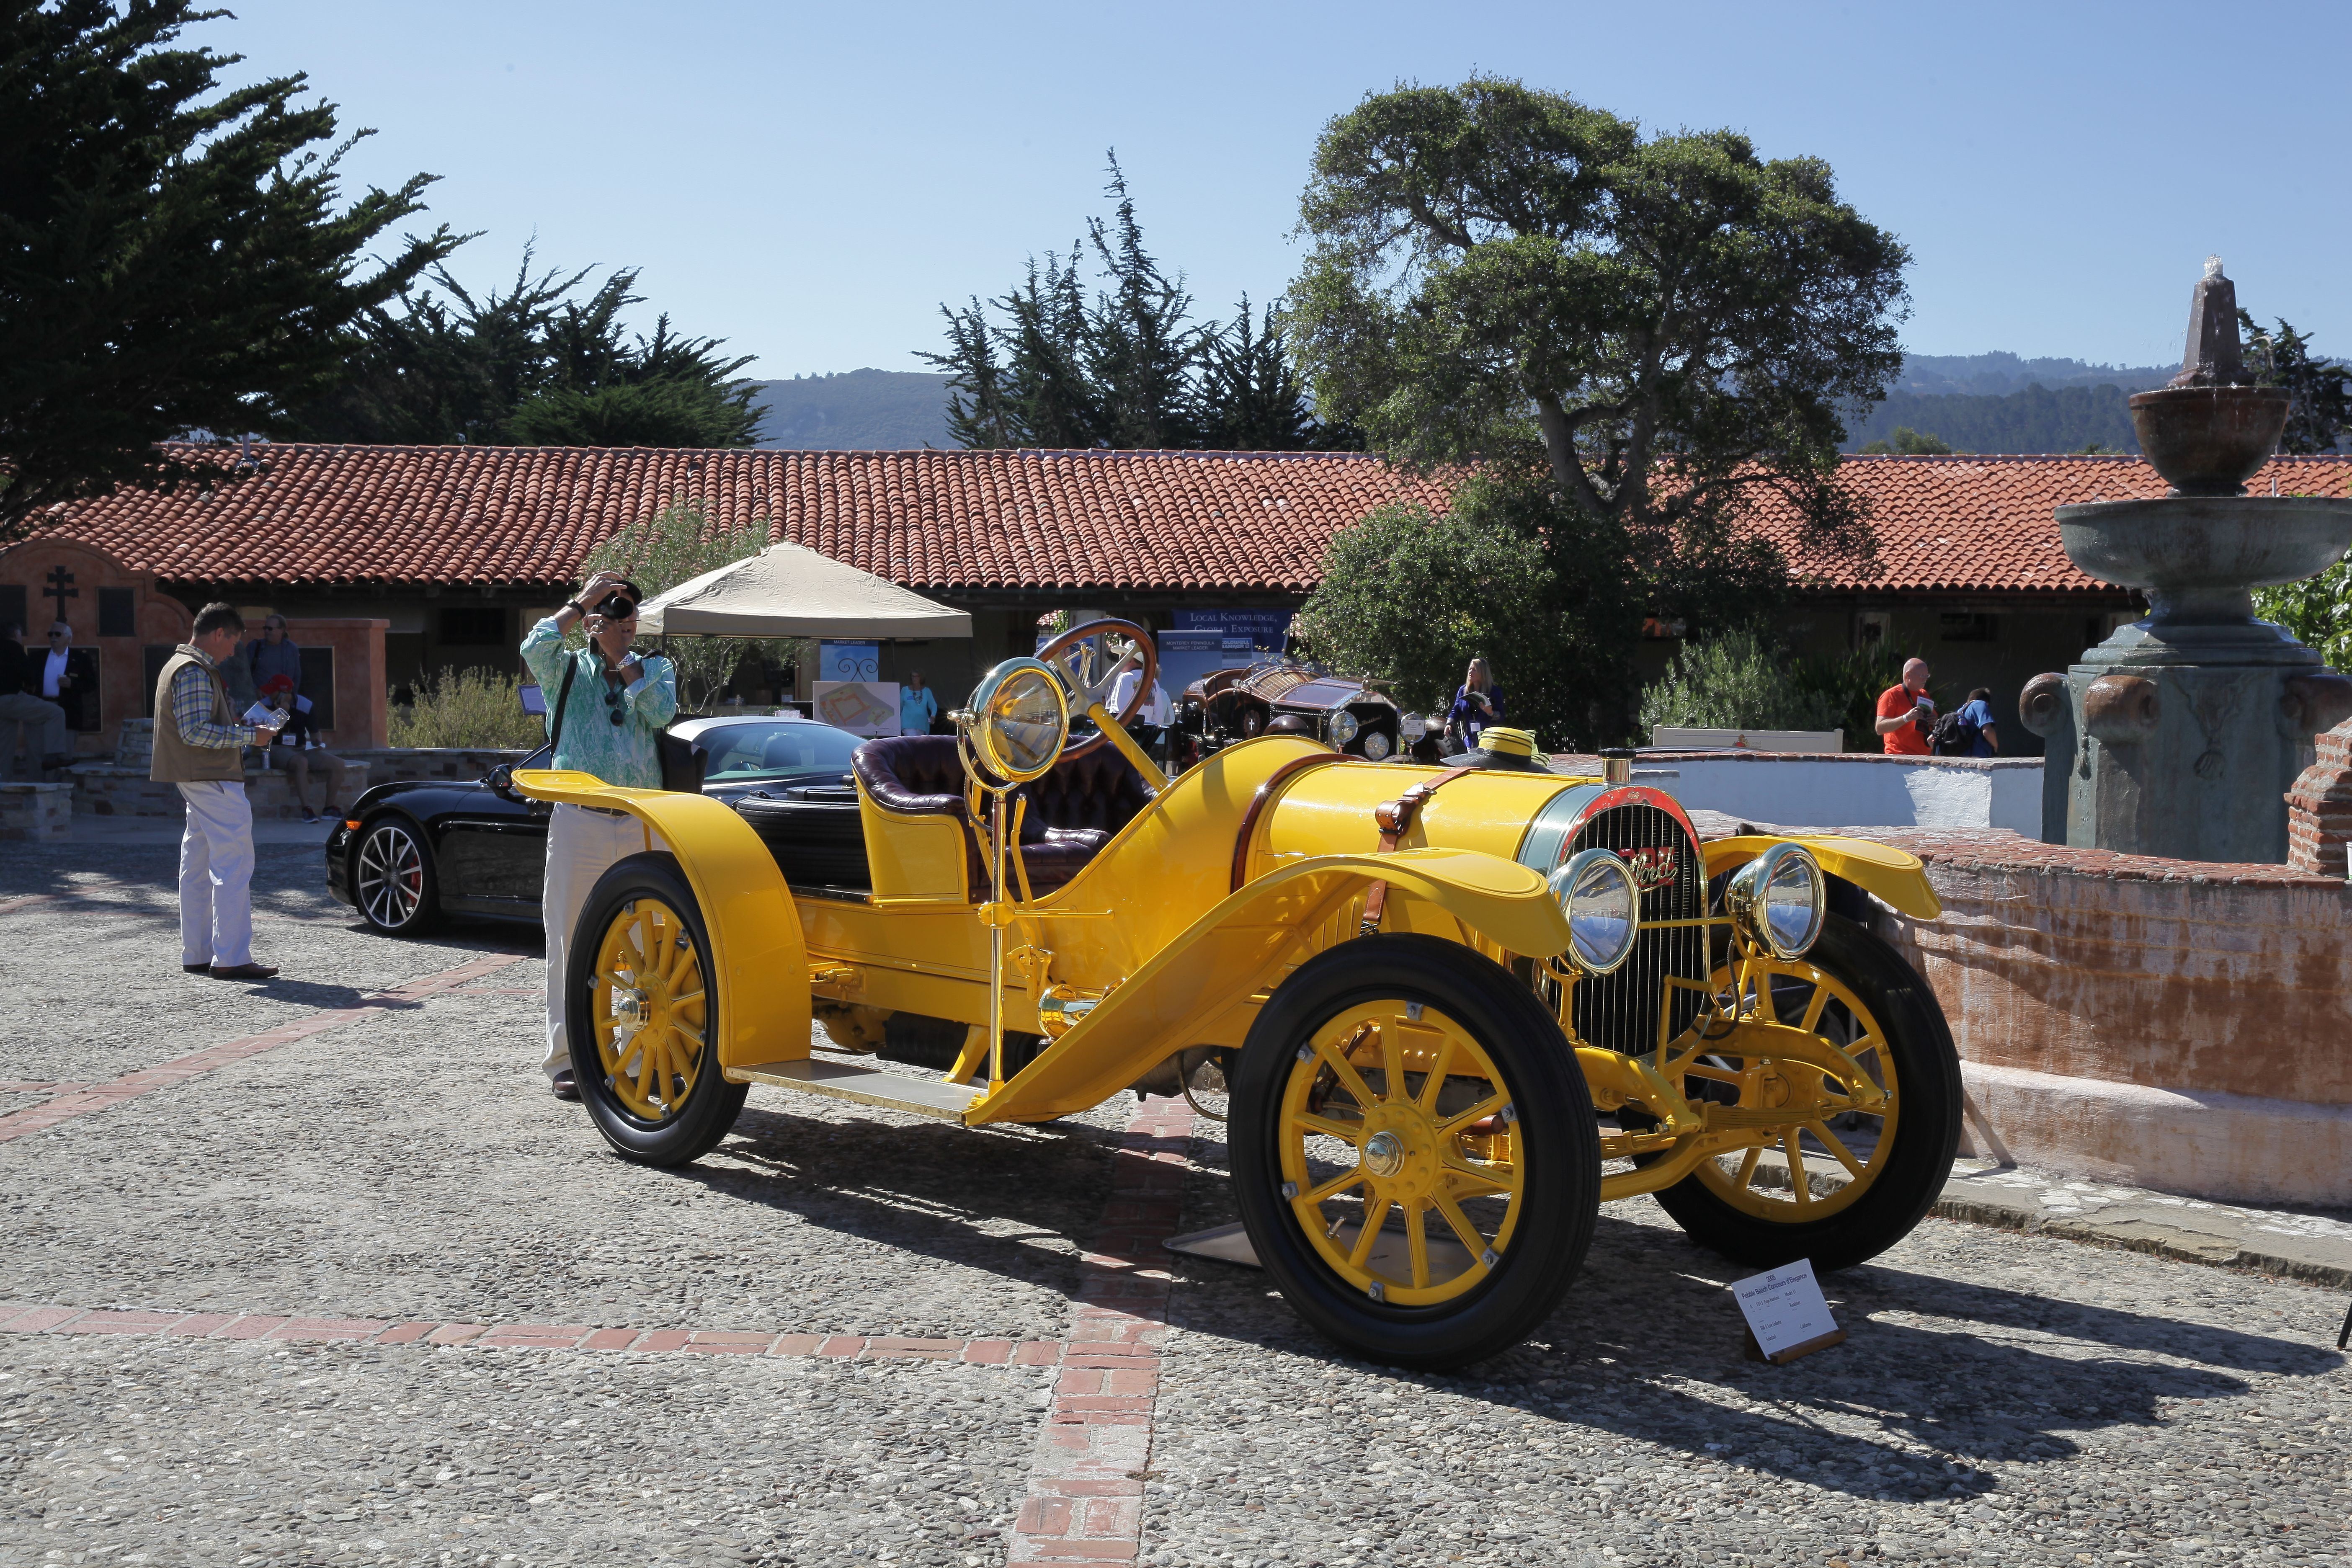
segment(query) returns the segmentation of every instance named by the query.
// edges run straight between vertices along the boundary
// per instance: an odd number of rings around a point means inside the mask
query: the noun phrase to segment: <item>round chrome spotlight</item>
[[[1639,893],[1629,868],[1612,850],[1592,847],[1577,854],[1552,873],[1549,883],[1569,921],[1572,939],[1566,955],[1578,970],[1586,975],[1607,975],[1622,966],[1633,950],[1640,925]]]
[[[1360,723],[1354,715],[1344,708],[1329,713],[1328,723],[1328,731],[1330,743],[1336,747],[1343,748],[1352,742],[1360,731]]]
[[[1764,948],[1780,960],[1792,960],[1804,955],[1819,936],[1826,912],[1826,892],[1822,874],[1813,856],[1801,845],[1780,842],[1734,872],[1726,889],[1725,906],[1738,930],[1753,944]]]

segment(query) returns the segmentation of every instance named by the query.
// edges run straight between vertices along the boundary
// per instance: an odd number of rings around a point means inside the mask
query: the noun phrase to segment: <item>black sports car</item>
[[[549,805],[516,795],[509,783],[512,768],[548,766],[546,748],[516,763],[499,765],[478,781],[395,781],[362,792],[325,843],[328,889],[381,932],[406,935],[421,931],[446,912],[537,922],[540,919]],[[782,861],[788,848],[795,885],[862,887],[867,871],[856,793],[849,782],[850,757],[863,738],[807,719],[765,716],[689,720],[674,729],[709,752],[704,793],[735,806]]]

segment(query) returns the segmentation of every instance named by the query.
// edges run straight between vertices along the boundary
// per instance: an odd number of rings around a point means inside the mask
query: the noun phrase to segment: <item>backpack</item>
[[[1933,754],[1942,756],[1973,756],[1975,745],[1981,731],[1980,725],[1962,721],[1960,710],[1938,716],[1929,734],[1929,749]]]

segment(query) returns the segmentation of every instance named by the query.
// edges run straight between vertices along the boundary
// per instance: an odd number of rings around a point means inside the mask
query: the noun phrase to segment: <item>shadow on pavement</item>
[[[1183,1328],[1482,1399],[1490,1404],[1857,1495],[1979,1493],[1999,1484],[1979,1463],[2060,1461],[2082,1452],[2068,1432],[2161,1425],[2163,1402],[2243,1394],[2249,1370],[2314,1376],[2343,1365],[2345,1355],[2294,1341],[1869,1264],[1824,1280],[1849,1342],[1785,1368],[1748,1363],[1740,1354],[1741,1324],[1725,1284],[1744,1272],[1666,1229],[1602,1214],[1586,1265],[1561,1308],[1528,1343],[1454,1376],[1431,1376],[1353,1362],[1315,1335],[1285,1308],[1263,1272],[1190,1258],[1168,1258],[1178,1279],[1175,1319]],[[721,1152],[751,1169],[687,1168],[678,1174],[759,1206],[792,1213],[810,1223],[1028,1284],[1075,1291],[1087,1268],[1075,1255],[1096,1226],[1120,1152],[1116,1133],[1071,1122],[985,1133],[861,1121],[830,1121],[749,1107]],[[1223,1173],[1195,1166],[1193,1215],[1221,1206]],[[1734,1409],[1677,1386],[1693,1384],[1734,1389],[1770,1409]],[[1874,1425],[1883,1438],[1835,1428]]]

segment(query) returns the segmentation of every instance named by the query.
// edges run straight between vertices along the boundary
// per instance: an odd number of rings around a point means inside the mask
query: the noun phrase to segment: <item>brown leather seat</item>
[[[1116,750],[1105,744],[1079,757],[1064,759],[1050,773],[1013,792],[1029,802],[1021,834],[1021,856],[1034,892],[1040,895],[1063,886],[1148,803],[1150,798],[1140,777]],[[946,816],[969,825],[963,795],[965,778],[953,736],[900,736],[868,740],[852,754],[853,773],[878,806],[898,814]],[[988,879],[977,837],[966,828],[968,889],[974,902],[987,898]]]

